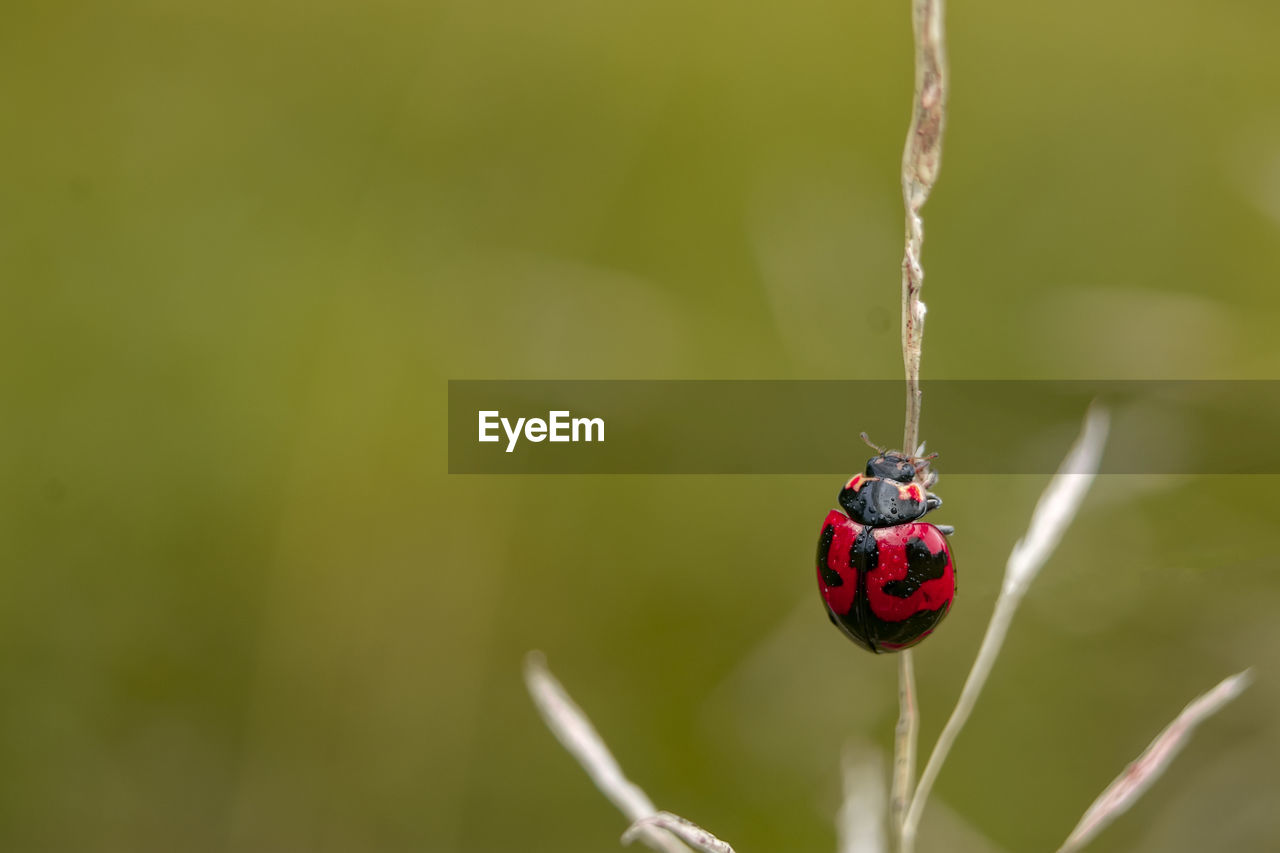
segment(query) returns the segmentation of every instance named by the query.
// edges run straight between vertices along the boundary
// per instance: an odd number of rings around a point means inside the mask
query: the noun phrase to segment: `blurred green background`
[[[813,541],[841,480],[867,457],[851,423],[848,470],[825,477],[448,477],[444,386],[448,378],[893,378],[901,372],[896,330],[902,215],[897,175],[912,83],[908,2],[570,2],[70,3],[8,3],[0,16],[0,496],[0,848],[16,851],[595,851],[612,849],[625,824],[539,724],[519,680],[523,653],[538,647],[651,796],[751,852],[833,850],[842,745],[887,749],[895,712],[895,660],[859,652],[826,623],[813,586]],[[1260,0],[1049,4],[997,0],[949,9],[953,93],[941,180],[926,210],[928,378],[1274,378],[1280,370],[1280,63],[1275,50],[1280,6]],[[1188,700],[1226,674],[1254,664],[1255,687],[1201,730],[1167,776],[1095,844],[1096,851],[1280,849],[1277,530],[1273,476],[1245,480],[1105,477],[1021,610],[989,688],[941,777],[922,835],[921,850],[1053,850],[1096,794]],[[925,747],[938,732],[979,641],[1009,548],[1024,527],[1043,478],[946,477],[944,523],[955,523],[961,593],[954,613],[917,654]],[[1241,422],[1235,454],[1276,439]],[[1214,521],[1224,500],[1240,517]]]

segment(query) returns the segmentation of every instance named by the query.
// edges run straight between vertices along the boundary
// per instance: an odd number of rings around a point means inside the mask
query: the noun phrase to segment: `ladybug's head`
[[[909,483],[915,480],[920,469],[916,460],[895,451],[886,451],[870,459],[866,466],[865,477],[870,478],[879,478],[891,480],[901,483]]]
[[[868,526],[882,527],[914,521],[941,504],[941,500],[927,492],[926,486],[929,481],[928,463],[933,456],[915,457],[873,446],[880,453],[868,461],[864,475],[856,475],[847,482],[840,492],[839,502],[853,520]]]

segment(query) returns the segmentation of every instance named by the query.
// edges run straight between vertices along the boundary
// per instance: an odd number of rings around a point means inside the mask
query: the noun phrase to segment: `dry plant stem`
[[[1104,790],[1085,813],[1057,853],[1073,853],[1084,847],[1106,826],[1131,806],[1165,770],[1184,745],[1197,725],[1236,698],[1250,683],[1252,677],[1249,669],[1223,680],[1211,690],[1189,703],[1172,723],[1162,730],[1146,749]]]
[[[917,705],[913,658],[910,649],[899,652],[899,716],[895,731],[895,745],[890,814],[891,826],[896,842],[900,845],[901,830],[909,804],[914,780],[919,718]]]
[[[905,453],[913,453],[919,444],[919,425],[922,397],[919,381],[926,305],[920,299],[924,276],[921,260],[923,225],[920,212],[936,180],[940,164],[947,89],[947,71],[944,40],[942,0],[913,0],[912,11],[915,51],[915,84],[912,117],[905,143],[902,162],[902,185],[905,213],[905,241],[902,268],[902,342],[906,389],[906,404],[903,448]],[[918,725],[912,653],[908,650],[900,653],[899,684],[900,713],[896,729],[891,802],[891,824],[900,849],[904,849],[903,829],[913,782]]]
[[[902,273],[902,333],[904,366],[907,386],[906,421],[903,449],[909,454],[918,445],[921,398],[919,380],[925,307],[920,298],[924,276],[921,260],[923,226],[920,213],[936,180],[940,164],[947,89],[947,71],[944,41],[942,0],[913,0],[912,8],[915,43],[915,89],[912,118],[904,149],[902,165],[902,186],[906,217],[906,233]]]
[[[1075,515],[1096,474],[1108,432],[1108,419],[1106,411],[1094,405],[1087,414],[1082,432],[1038,502],[1025,536],[1015,545],[1007,563],[1003,585],[979,651],[951,715],[943,729],[924,769],[902,826],[900,851],[911,853],[925,803],[954,742],[969,716],[996,660],[1017,607],[1030,584],[1051,554]]]
[[[544,721],[560,743],[577,760],[600,791],[633,823],[655,815],[658,811],[644,791],[625,777],[615,759],[585,714],[572,700],[559,682],[547,669],[545,659],[540,652],[531,652],[526,658],[524,672],[527,688]],[[664,853],[690,853],[689,849],[669,832],[657,826],[647,825],[636,827],[632,838]]]
[[[670,832],[703,853],[736,853],[731,846],[697,825],[677,815],[663,811],[637,821],[624,833],[621,840],[624,845],[628,845],[644,831],[659,827]]]

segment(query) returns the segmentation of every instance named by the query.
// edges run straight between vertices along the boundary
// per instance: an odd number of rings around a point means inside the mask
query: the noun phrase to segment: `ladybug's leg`
[[[955,527],[950,525],[937,525],[938,530],[945,536],[949,536],[954,535],[955,531]]]
[[[926,493],[926,512],[939,508],[942,504],[942,500],[936,495],[932,493]]]

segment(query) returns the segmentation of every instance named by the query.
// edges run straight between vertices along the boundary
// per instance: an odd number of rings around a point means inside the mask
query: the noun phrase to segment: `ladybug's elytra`
[[[928,512],[941,506],[941,499],[925,490],[930,482],[929,457],[913,457],[873,446],[879,454],[868,461],[864,474],[852,477],[841,490],[838,499],[843,511],[832,509],[824,521],[817,548],[817,574],[819,589],[831,621],[858,645],[875,653],[898,651],[914,645],[929,635],[950,609],[955,593],[954,563],[946,536],[954,530],[918,520]]]

